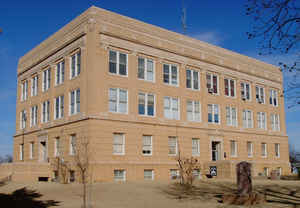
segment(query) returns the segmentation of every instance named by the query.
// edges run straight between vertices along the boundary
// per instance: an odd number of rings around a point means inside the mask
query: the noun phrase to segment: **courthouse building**
[[[219,178],[234,177],[236,164],[241,161],[249,161],[253,166],[253,175],[270,175],[272,170],[277,170],[282,174],[288,174],[290,170],[288,142],[285,119],[283,91],[283,77],[279,68],[243,55],[127,17],[95,7],[91,7],[57,32],[20,58],[17,73],[18,82],[13,164],[10,168],[13,180],[35,181],[42,177],[52,179],[54,174],[51,163],[55,157],[61,157],[70,162],[74,156],[74,143],[83,137],[89,140],[92,154],[93,175],[94,181],[132,180],[168,180],[179,174],[176,159],[180,150],[182,156],[199,158],[201,168],[193,172],[202,178],[215,167]],[[69,173],[74,174],[75,169]]]

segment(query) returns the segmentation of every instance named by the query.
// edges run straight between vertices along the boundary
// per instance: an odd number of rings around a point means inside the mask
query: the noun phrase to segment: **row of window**
[[[113,155],[125,155],[125,133],[113,133]],[[142,147],[141,151],[142,155],[147,156],[151,156],[153,153],[153,139],[152,135],[142,135]],[[178,153],[178,137],[174,136],[168,136],[168,156],[176,156]],[[192,138],[192,156],[200,156],[200,138]],[[54,156],[57,157],[62,155],[62,149],[60,137],[56,137],[54,143]],[[70,135],[69,150],[69,154],[72,155],[76,154],[76,134]],[[230,140],[230,157],[237,157],[238,149],[237,140]],[[221,159],[221,157],[216,156],[215,158],[216,154],[221,154],[221,150],[216,146],[212,142],[212,161]],[[261,157],[266,158],[268,154],[267,149],[267,143],[261,143]],[[248,157],[253,157],[253,142],[249,141],[247,143],[247,151]],[[29,158],[32,159],[34,158],[34,142],[31,142],[29,149]],[[274,145],[275,153],[275,157],[280,158],[280,144],[276,143]],[[20,160],[23,160],[24,144],[20,144]],[[45,157],[43,155],[42,161]],[[47,147],[46,143],[44,146]]]
[[[71,91],[69,95],[69,115],[73,115],[79,113],[80,111],[80,89],[76,89],[76,90]],[[62,95],[55,98],[53,103],[54,105],[54,120],[59,119],[64,117],[64,95]],[[50,100],[47,100],[41,103],[41,123],[46,123],[50,121]],[[38,117],[38,105],[35,105],[30,108],[30,127],[33,127],[37,125]],[[22,110],[20,113],[20,129],[22,129],[26,128],[27,114],[26,110]]]
[[[70,59],[70,79],[72,79],[76,77],[80,74],[81,68],[81,52],[79,51],[71,56]],[[65,60],[61,60],[63,61],[58,62],[55,67],[55,86],[59,85],[64,83],[65,77]],[[49,68],[42,72],[42,92],[46,92],[51,86],[51,69]],[[38,83],[39,77],[40,76],[36,75],[31,78],[31,96],[37,96],[38,94]],[[20,96],[21,101],[26,101],[28,98],[28,80],[24,80],[26,81],[22,81],[21,86],[21,98]]]
[[[127,54],[118,51],[110,50],[109,53],[109,71],[111,74],[115,74],[123,76],[128,76],[128,58]],[[138,79],[155,82],[155,64],[154,60],[147,58],[142,57],[138,57],[138,71],[137,75]],[[168,64],[164,63],[163,66],[163,83],[174,86],[179,86],[179,70],[177,64]],[[194,69],[186,69],[186,88],[194,90],[200,90],[200,72]],[[214,94],[219,94],[219,75],[212,73],[206,73],[206,85],[209,93]],[[236,97],[236,80],[229,78],[224,78],[224,94],[229,97]],[[242,100],[251,100],[251,87],[250,83],[246,82],[240,82],[241,96]],[[265,103],[265,88],[257,84],[255,88],[257,102],[263,104]],[[270,89],[269,94],[269,103],[274,106],[278,106],[278,92],[274,89]]]

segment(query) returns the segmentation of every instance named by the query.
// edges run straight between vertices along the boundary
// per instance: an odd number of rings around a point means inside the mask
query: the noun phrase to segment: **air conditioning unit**
[[[245,101],[246,100],[246,96],[244,95],[242,95],[242,100]]]
[[[212,94],[214,92],[213,89],[214,88],[208,88],[208,93]]]
[[[259,98],[258,101],[258,103],[262,104],[263,103],[263,99]]]

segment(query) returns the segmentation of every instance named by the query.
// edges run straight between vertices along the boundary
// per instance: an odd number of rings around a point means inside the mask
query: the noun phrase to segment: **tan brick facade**
[[[14,164],[13,179],[18,180],[35,180],[39,177],[54,177],[49,163],[55,156],[55,139],[59,137],[64,159],[71,160],[70,151],[70,136],[76,134],[76,138],[87,137],[92,145],[93,159],[93,176],[96,181],[114,180],[114,170],[126,170],[126,180],[144,180],[144,170],[154,170],[154,180],[165,180],[170,178],[170,169],[176,169],[175,156],[168,155],[170,135],[177,137],[183,155],[192,157],[192,138],[200,138],[200,156],[198,156],[202,166],[201,173],[205,174],[211,166],[218,166],[218,177],[234,177],[234,168],[236,163],[243,160],[252,162],[254,167],[253,173],[258,176],[266,167],[270,171],[280,167],[283,174],[289,174],[288,138],[286,134],[284,103],[282,92],[282,75],[278,68],[273,66],[197,40],[97,8],[92,7],[20,59],[18,69],[18,89],[16,119],[16,134],[14,138]],[[127,113],[109,112],[109,88],[117,88],[127,90]],[[110,50],[127,54],[127,76],[120,76],[109,72],[109,54]],[[150,93],[154,95],[154,116],[139,116],[138,93]],[[138,79],[138,57],[152,59],[154,66],[154,82]],[[165,119],[164,100],[166,96],[178,99],[179,120]],[[171,86],[164,83],[164,64],[173,64],[177,66],[178,74],[178,86]],[[201,122],[187,121],[187,100],[200,101]],[[192,69],[199,74],[200,90],[186,89],[186,69]],[[113,133],[124,133],[124,155],[113,155]],[[207,88],[207,73],[218,75],[218,94],[209,94]],[[218,104],[219,125],[208,123],[208,104]],[[71,92],[80,88],[80,112],[70,115],[72,103]],[[228,106],[235,107],[237,114],[237,126],[227,126],[226,110]],[[72,56],[80,51],[80,74],[71,79]],[[143,143],[143,135],[152,135],[152,156],[142,155]],[[235,80],[235,97],[225,96],[224,78]],[[252,111],[253,128],[243,128],[243,113],[245,109]],[[242,100],[240,82],[250,83],[251,100]],[[55,97],[64,96],[62,118],[56,119]],[[56,86],[57,74],[57,64],[64,59],[64,82]],[[257,112],[264,112],[266,116],[266,129],[258,129]],[[212,161],[212,141],[219,141],[219,161]],[[263,86],[265,103],[261,104],[256,101],[256,85]],[[280,131],[273,131],[271,127],[271,114],[279,115]],[[274,89],[278,94],[278,106],[274,107],[269,103],[270,89]],[[43,92],[44,70],[50,69],[50,88]],[[49,99],[49,122],[43,122],[43,103]],[[31,107],[37,105],[37,126],[31,126]],[[32,77],[38,75],[38,91],[36,96],[32,96]],[[23,88],[22,83],[28,79],[28,98],[21,102]],[[26,127],[20,130],[21,114],[26,109]],[[231,155],[231,140],[236,141],[236,155]],[[247,142],[252,142],[253,156],[248,156]],[[266,143],[266,157],[261,156],[261,144]],[[275,143],[279,144],[280,156],[275,156]],[[21,145],[23,144],[23,161],[20,160]],[[36,170],[35,165],[42,165],[40,170]],[[41,153],[43,147],[46,154]]]

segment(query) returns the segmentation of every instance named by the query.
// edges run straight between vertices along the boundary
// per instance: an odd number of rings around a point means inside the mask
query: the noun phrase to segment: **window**
[[[20,144],[19,147],[19,158],[22,162],[24,159],[24,144]]]
[[[109,91],[109,110],[110,112],[127,113],[128,111],[128,94],[127,90],[116,88],[110,88]]]
[[[139,57],[138,60],[138,78],[141,79],[148,81],[154,81],[155,75],[154,65],[154,61],[151,59],[150,59]]]
[[[193,138],[192,141],[192,156],[200,156],[200,139],[196,138]]]
[[[246,128],[253,128],[253,118],[252,111],[250,110],[243,110],[243,127]]]
[[[109,53],[109,72],[113,74],[119,74],[117,75],[127,76],[127,63],[128,61],[127,54],[116,51],[110,50]]]
[[[37,118],[38,114],[37,116],[38,106],[36,105],[32,107],[31,107],[30,122],[30,127],[36,126],[37,124]]]
[[[195,101],[189,100],[187,102],[187,120],[190,121],[200,122],[201,120],[201,105],[199,101]]]
[[[275,157],[279,158],[280,156],[280,144],[279,143],[275,143]]]
[[[22,81],[21,88],[21,101],[23,101],[27,100],[28,96],[28,81],[27,80],[23,82]]]
[[[206,75],[207,87],[209,93],[214,94],[218,94],[218,76],[214,74],[207,73]]]
[[[280,177],[282,175],[282,171],[281,167],[277,167],[277,172]]]
[[[32,76],[31,83],[31,96],[36,96],[38,93],[38,76],[37,75],[33,77]]]
[[[163,82],[170,85],[177,86],[179,85],[179,78],[178,69],[176,65],[167,64],[163,64]]]
[[[235,81],[231,79],[226,78],[224,79],[225,95],[231,97],[235,97]]]
[[[237,142],[233,140],[231,140],[230,143],[230,153],[231,157],[237,157]]]
[[[164,116],[165,118],[170,119],[179,120],[180,116],[179,106],[179,102],[178,98],[168,97],[164,97]]]
[[[114,180],[117,181],[126,181],[126,171],[124,170],[114,170]]]
[[[264,104],[265,102],[265,95],[264,88],[260,86],[256,86],[256,101],[259,103]]]
[[[62,61],[58,63],[57,62],[56,69],[56,79],[55,81],[56,85],[62,84],[64,81],[65,67],[65,63],[66,62]]]
[[[152,155],[152,136],[147,135],[143,135],[143,144],[142,151],[143,155]]]
[[[144,170],[144,180],[154,180],[154,171],[152,170]]]
[[[208,122],[211,123],[219,124],[220,123],[219,114],[219,108],[218,104],[208,104]]]
[[[178,148],[177,143],[177,137],[171,136],[169,136],[168,141],[169,152],[167,153],[170,155],[177,155]]]
[[[264,166],[263,172],[264,176],[269,176],[269,168],[265,167]]]
[[[261,156],[263,157],[267,157],[267,144],[265,143],[261,143]]]
[[[76,153],[76,134],[72,134],[70,137],[70,155],[75,155]]]
[[[250,101],[251,99],[251,88],[249,83],[242,82],[241,85],[241,96],[242,100],[246,100]]]
[[[50,118],[50,101],[48,100],[49,101],[44,101],[42,104],[42,123],[44,123],[49,122]]]
[[[78,90],[71,91],[70,96],[70,115],[72,115],[76,114],[80,112],[80,89],[76,89]]]
[[[20,112],[20,129],[25,129],[26,127],[26,123],[27,119],[26,110],[24,110]]]
[[[188,69],[186,71],[186,86],[188,89],[199,90],[200,88],[200,81],[199,72],[194,70]]]
[[[175,169],[170,169],[170,178],[173,180],[175,180],[179,178],[180,177],[179,170]]]
[[[237,124],[237,111],[235,107],[228,107],[227,105],[226,110],[226,122],[228,126],[235,126],[236,128]]]
[[[125,153],[125,135],[121,133],[114,133],[113,136],[113,154],[118,155],[124,155]]]
[[[54,118],[56,119],[63,118],[64,116],[64,95],[60,96],[55,98],[54,114]]]
[[[70,62],[71,60],[70,67],[71,65],[70,73],[70,77],[71,79],[78,76],[80,74],[81,70],[81,51],[78,52],[71,56]]]
[[[32,159],[33,159],[34,155],[34,142],[30,142],[29,145],[29,152],[30,150],[29,154],[29,158]]]
[[[61,138],[57,137],[55,138],[55,142],[54,146],[55,144],[54,155],[56,157],[60,156],[60,149],[61,151],[60,146],[60,139]],[[73,151],[73,149],[74,148],[70,147],[72,150]],[[71,153],[73,154],[74,152]]]
[[[153,94],[143,93],[139,93],[138,98],[138,107],[139,115],[155,116],[154,115],[154,96]]]
[[[278,106],[278,94],[276,90],[272,89],[270,89],[270,96],[269,100],[270,104],[274,106]]]
[[[266,113],[262,112],[257,112],[257,116],[258,128],[263,129],[267,130],[266,129]]]
[[[253,157],[253,143],[251,142],[247,142],[247,149],[248,157]]]
[[[280,124],[279,115],[277,114],[271,114],[271,127],[273,131],[280,131]]]
[[[42,91],[44,92],[48,90],[50,88],[51,74],[50,68],[48,69],[43,71],[43,76]]]

